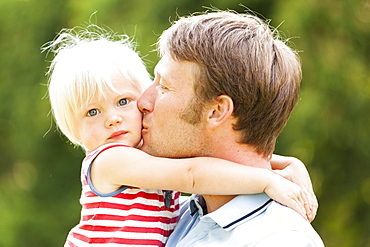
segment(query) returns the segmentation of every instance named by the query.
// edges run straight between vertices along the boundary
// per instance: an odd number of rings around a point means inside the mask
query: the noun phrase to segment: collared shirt
[[[180,206],[180,215],[178,224],[168,240],[166,246],[171,247],[176,246],[180,247],[203,246],[228,246],[237,247],[242,246],[269,247],[273,246],[296,247],[307,247],[311,246],[320,247],[324,246],[321,239],[310,223],[293,210],[271,200],[265,193],[252,195],[242,195],[238,196],[215,211],[204,215],[205,205],[203,198],[198,195],[194,195]]]

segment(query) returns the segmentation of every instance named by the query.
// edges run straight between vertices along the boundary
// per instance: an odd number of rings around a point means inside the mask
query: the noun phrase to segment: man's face
[[[138,102],[139,109],[144,113],[142,134],[143,138],[143,143],[142,150],[156,156],[169,157],[187,157],[205,155],[204,151],[206,139],[204,136],[204,123],[201,117],[203,112],[200,110],[194,111],[198,106],[193,104],[195,95],[193,88],[194,78],[194,74],[197,69],[197,65],[191,62],[177,60],[173,60],[170,56],[164,56],[159,62],[155,69],[155,79],[153,83],[142,95]]]

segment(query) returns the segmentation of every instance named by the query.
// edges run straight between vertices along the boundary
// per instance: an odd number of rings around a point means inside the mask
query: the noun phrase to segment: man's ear
[[[211,103],[209,109],[208,108],[207,123],[208,127],[212,129],[216,128],[223,124],[228,120],[231,118],[234,108],[233,102],[229,95],[219,95],[213,103]]]

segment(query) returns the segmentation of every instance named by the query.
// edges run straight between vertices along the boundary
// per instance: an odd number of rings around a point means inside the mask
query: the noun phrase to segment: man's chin
[[[142,150],[143,141],[142,139],[136,147],[138,149]]]
[[[138,147],[141,150],[149,154],[154,156],[158,156],[158,154],[153,150],[154,149],[150,147],[150,145],[146,144],[149,142],[147,142],[143,139],[140,143]]]
[[[145,152],[148,152],[145,150],[149,149],[146,147],[148,146],[144,144],[146,143],[142,140],[137,147],[139,149]]]
[[[158,152],[158,150],[154,148],[150,145],[146,145],[145,142],[142,142],[142,145],[140,146],[140,150],[150,155],[158,157],[169,157],[169,155],[165,153],[161,152]]]

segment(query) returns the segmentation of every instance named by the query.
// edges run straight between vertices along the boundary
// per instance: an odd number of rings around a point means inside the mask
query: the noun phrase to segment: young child
[[[266,169],[260,169],[244,166],[223,160],[206,157],[183,159],[172,159],[153,157],[137,148],[141,140],[142,116],[136,104],[145,87],[152,82],[141,59],[134,50],[128,37],[124,35],[114,35],[94,25],[90,25],[86,28],[63,30],[54,41],[48,43],[42,48],[56,54],[51,64],[49,72],[49,93],[52,110],[57,124],[62,133],[73,143],[86,149],[86,156],[82,164],[81,174],[82,190],[80,201],[82,208],[80,223],[70,231],[65,246],[83,246],[87,244],[109,244],[137,246],[164,246],[166,240],[176,225],[179,207],[179,192],[207,194],[248,194],[265,192],[273,199],[292,208],[305,217],[311,210],[307,203],[308,197],[299,186]]]

